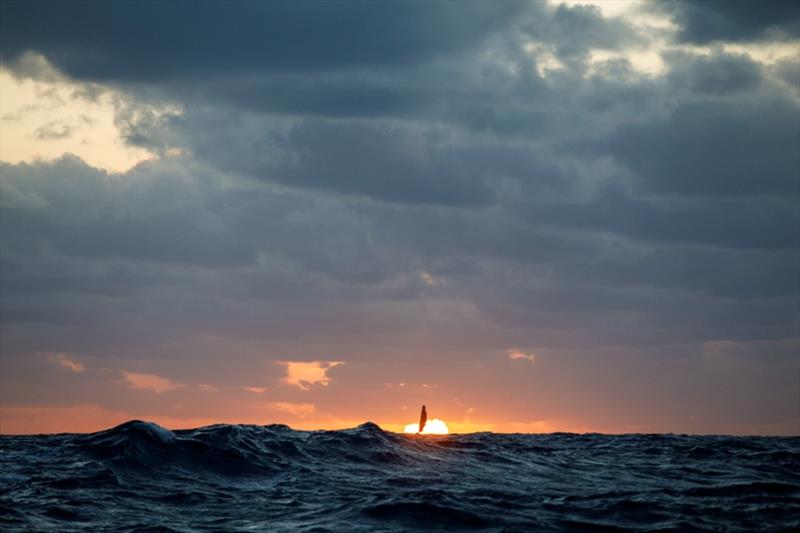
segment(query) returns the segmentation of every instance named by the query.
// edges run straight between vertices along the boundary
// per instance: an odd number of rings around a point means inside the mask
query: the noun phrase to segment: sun
[[[427,421],[421,434],[427,434],[444,435],[449,434],[449,430],[446,424],[441,420],[435,418]],[[417,423],[406,424],[404,432],[408,434],[417,434],[418,432],[419,424]]]

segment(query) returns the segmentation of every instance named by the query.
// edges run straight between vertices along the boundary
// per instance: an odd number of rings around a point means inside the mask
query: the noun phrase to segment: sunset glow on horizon
[[[419,430],[419,423],[415,423],[407,424],[404,429],[404,433],[409,434],[416,434],[429,435],[427,434],[442,435],[449,434],[448,426],[441,420],[436,418],[427,421],[421,433]]]

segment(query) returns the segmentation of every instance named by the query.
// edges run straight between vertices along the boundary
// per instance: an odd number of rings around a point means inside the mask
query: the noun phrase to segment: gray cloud
[[[763,76],[759,64],[746,55],[727,54],[716,51],[708,56],[696,56],[689,54],[673,53],[668,55],[670,69],[669,78],[676,90],[680,90],[686,86],[695,93],[703,95],[734,93],[756,90],[762,81]]]
[[[765,198],[756,201],[749,197],[741,199],[685,199],[677,198],[657,199],[632,197],[619,190],[602,192],[597,198],[585,202],[555,203],[526,207],[526,216],[536,225],[560,228],[574,228],[584,230],[605,231],[648,242],[709,245],[731,248],[778,248],[788,250],[796,248],[797,210],[792,198]]]
[[[646,42],[645,36],[640,33],[635,26],[620,18],[604,18],[598,6],[580,5],[569,7],[565,4],[560,4],[552,11],[545,10],[546,15],[536,17],[530,22],[523,26],[523,31],[536,42],[551,44],[556,55],[565,60],[583,56],[591,49],[615,50],[635,45],[640,45]]]
[[[343,311],[365,299],[380,308],[396,301],[423,301],[431,297],[474,302],[503,328],[525,323],[539,337],[557,344],[567,341],[557,332],[583,330],[589,339],[622,342],[630,333],[611,326],[610,317],[631,314],[644,324],[636,340],[655,330],[664,343],[681,338],[754,337],[771,330],[780,337],[791,333],[791,293],[786,293],[797,267],[789,243],[778,241],[777,251],[765,250],[757,237],[731,239],[723,229],[711,229],[699,239],[691,237],[693,224],[707,223],[706,211],[716,205],[721,226],[728,214],[748,211],[737,203],[685,206],[639,207],[624,198],[601,198],[587,209],[588,221],[577,210],[542,201],[523,210],[496,208],[469,209],[437,206],[389,205],[332,197],[281,192],[259,184],[233,189],[198,166],[189,175],[173,162],[141,164],[123,176],[109,176],[69,157],[53,163],[3,166],[4,181],[23,193],[42,198],[48,207],[4,208],[2,214],[4,320],[9,323],[111,322],[114,327],[135,327],[120,317],[150,309],[141,327],[219,328],[221,333],[247,329],[253,313],[268,316],[275,304],[307,314],[314,308],[322,320],[341,319]],[[683,305],[691,305],[698,317],[708,312],[722,317],[703,326],[671,316]],[[762,324],[733,310],[763,301]],[[419,273],[427,271],[447,281],[442,287],[427,287]],[[686,228],[669,229],[671,217],[685,220]],[[681,242],[710,243],[712,247],[681,246]],[[334,316],[324,301],[337,301]],[[228,309],[225,319],[215,318],[220,308]],[[598,228],[608,232],[609,237],[598,237]],[[665,305],[670,290],[674,306]],[[125,301],[124,311],[113,302]],[[604,214],[609,208],[618,218]]]
[[[33,136],[41,140],[53,140],[64,139],[72,136],[75,130],[75,128],[67,124],[52,122],[38,128],[34,131]]]
[[[689,1],[655,2],[649,4],[648,8],[669,13],[680,28],[679,35],[680,40],[696,44],[704,44],[717,41],[725,41],[734,42],[797,38],[800,34],[800,9],[795,2],[788,0],[777,0],[764,3],[758,3],[745,0],[732,0],[724,2],[699,2]]]
[[[504,191],[505,185],[524,180],[532,190],[561,189],[565,185],[559,169],[528,149],[495,142],[465,141],[443,128],[412,126],[402,123],[340,122],[306,119],[286,127],[272,128],[265,121],[250,130],[234,115],[214,124],[214,130],[197,125],[204,122],[191,120],[181,125],[193,153],[224,171],[231,171],[292,187],[320,189],[368,197],[379,200],[406,203],[461,205],[482,205],[494,202]],[[241,138],[234,146],[219,144],[219,136],[230,136]]]
[[[485,34],[506,24],[526,7],[523,3],[509,2],[501,4],[477,2],[460,5],[445,3],[425,3],[391,4],[351,1],[320,5],[308,2],[275,2],[244,4],[232,9],[219,1],[197,2],[189,11],[179,4],[133,6],[123,3],[85,2],[54,5],[44,2],[3,2],[3,17],[14,23],[5,24],[1,44],[10,62],[27,50],[38,50],[70,76],[98,81],[163,79],[178,76],[206,76],[216,71],[241,72],[251,69],[285,70],[350,68],[364,66],[402,65],[435,58],[444,54],[461,53],[479,44]],[[46,33],[37,30],[43,27],[50,28]]]
[[[666,118],[621,127],[617,132],[600,142],[601,150],[610,152],[640,176],[642,189],[649,192],[684,195],[735,196],[754,194],[783,195],[796,193],[797,171],[800,166],[800,155],[795,148],[799,139],[796,118],[796,105],[784,96],[773,98],[767,97],[762,100],[733,102],[717,101],[688,103],[680,106]]]

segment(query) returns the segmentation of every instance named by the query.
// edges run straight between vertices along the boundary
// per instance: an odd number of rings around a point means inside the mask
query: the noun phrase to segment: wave
[[[785,438],[668,435],[478,434],[416,437],[388,432],[369,422],[352,429],[333,431],[297,431],[283,425],[216,425],[188,430],[171,431],[149,422],[134,420],[95,434],[0,437],[0,525],[4,529],[94,529],[243,530],[248,529],[330,531],[481,530],[570,530],[574,529],[707,530],[789,529],[800,526],[800,438]]]

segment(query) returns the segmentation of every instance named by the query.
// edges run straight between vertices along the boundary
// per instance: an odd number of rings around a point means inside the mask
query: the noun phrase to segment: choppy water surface
[[[610,529],[653,530],[782,530],[800,527],[800,438],[679,436],[671,435],[479,434],[417,437],[388,433],[369,423],[347,431],[296,431],[282,425],[254,426],[221,425],[173,432],[150,423],[134,421],[94,435],[0,436],[0,530],[155,529],[183,531],[198,530],[398,531],[457,530],[514,531]]]

